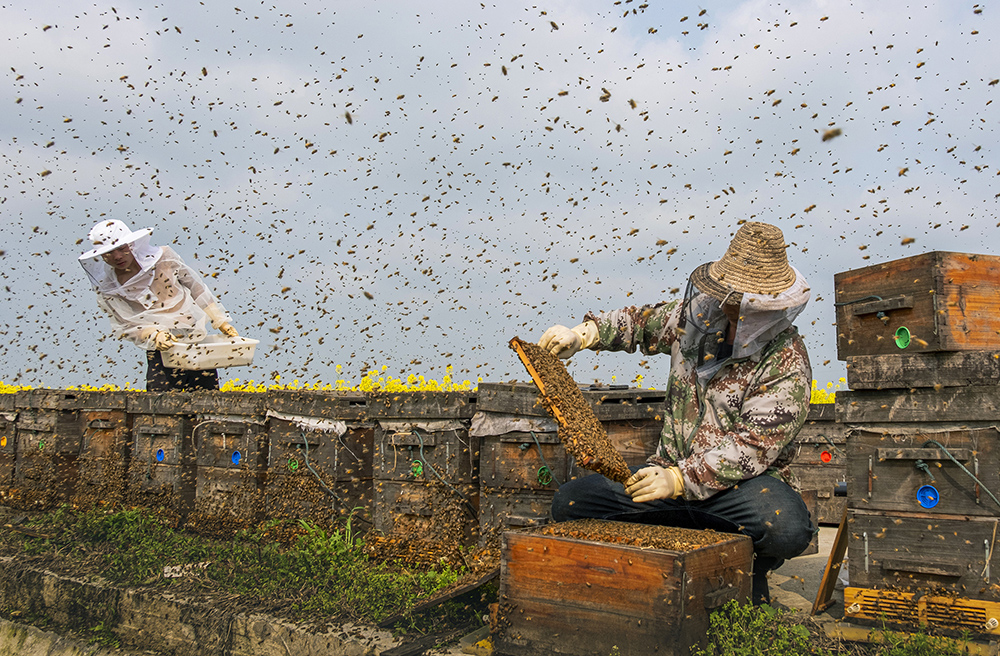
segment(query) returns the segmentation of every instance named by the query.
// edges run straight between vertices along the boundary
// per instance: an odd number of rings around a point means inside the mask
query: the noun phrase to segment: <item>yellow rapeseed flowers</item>
[[[824,388],[819,388],[816,380],[812,380],[812,384],[810,404],[818,404],[835,403],[836,390],[840,388],[840,384],[835,384],[829,381]],[[846,378],[840,377],[838,383],[846,383]]]

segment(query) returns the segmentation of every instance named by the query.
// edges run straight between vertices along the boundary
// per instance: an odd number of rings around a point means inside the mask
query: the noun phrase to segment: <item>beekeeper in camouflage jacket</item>
[[[657,452],[623,486],[597,474],[575,479],[558,488],[551,511],[555,521],[591,517],[740,532],[754,539],[753,602],[769,602],[766,573],[805,550],[815,530],[788,468],[793,454],[793,440],[806,419],[811,389],[811,369],[803,340],[792,323],[808,301],[809,289],[802,275],[789,265],[782,233],[777,227],[762,223],[744,223],[720,260],[702,265],[691,274],[684,300],[586,315],[583,323],[572,329],[556,325],[545,332],[538,344],[553,354],[566,359],[583,348],[671,355],[664,425]]]

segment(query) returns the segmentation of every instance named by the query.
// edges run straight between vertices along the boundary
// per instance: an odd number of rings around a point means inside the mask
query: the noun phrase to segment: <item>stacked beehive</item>
[[[369,400],[378,423],[374,437],[375,451],[373,466],[374,490],[374,528],[385,533],[406,536],[418,541],[445,543],[452,545],[472,545],[478,541],[479,476],[479,438],[469,435],[469,426],[476,407],[476,396],[465,392],[404,392],[372,394]]]
[[[373,444],[376,423],[368,415],[368,398],[361,392],[281,390],[268,392],[267,408],[269,443],[267,462],[266,505],[265,516],[270,519],[307,519],[327,530],[338,519],[352,514],[371,525]]]
[[[192,396],[194,422],[192,426],[192,441],[196,466],[196,480],[194,506],[186,525],[190,529],[207,536],[228,537],[238,531],[256,526],[264,514],[264,481],[267,469],[267,434],[265,416],[265,398],[261,395],[248,395],[235,392],[219,392]]]
[[[911,627],[920,624],[948,631],[1000,635],[1000,566],[995,551],[1000,513],[1000,452],[998,421],[1000,417],[1000,317],[1000,257],[935,252],[835,275],[839,359],[847,361],[849,392],[837,393],[836,415],[847,431],[849,589],[845,590],[845,618],[861,622],[887,621]]]

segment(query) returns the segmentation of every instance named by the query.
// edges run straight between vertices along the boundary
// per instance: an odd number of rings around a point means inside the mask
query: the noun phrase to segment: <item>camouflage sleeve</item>
[[[809,406],[811,381],[811,370],[802,339],[795,333],[789,344],[766,355],[746,381],[734,380],[734,392],[731,398],[739,398],[739,387],[745,387],[746,392],[730,430],[722,430],[717,423],[706,421],[701,424],[692,441],[690,455],[678,462],[685,479],[685,497],[689,499],[706,499],[745,480],[764,474],[777,460],[786,446],[795,438],[805,421]]]
[[[680,301],[675,300],[641,307],[633,306],[610,312],[596,313],[587,313],[584,321],[594,321],[598,325],[599,341],[591,348],[595,350],[624,351],[634,353],[638,347],[643,354],[665,353],[669,354],[673,343],[677,338],[677,321],[679,314]]]

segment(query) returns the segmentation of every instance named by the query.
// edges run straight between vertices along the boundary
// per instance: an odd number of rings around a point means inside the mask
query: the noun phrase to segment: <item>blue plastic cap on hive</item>
[[[231,458],[232,462],[235,466],[239,464],[241,459],[241,455],[239,451],[234,451]]]
[[[156,460],[159,462],[163,462],[165,455],[163,449],[158,449],[156,453]]]
[[[916,491],[916,497],[919,504],[924,508],[933,508],[939,503],[939,494],[937,489],[930,485],[923,485]]]

